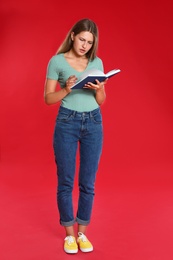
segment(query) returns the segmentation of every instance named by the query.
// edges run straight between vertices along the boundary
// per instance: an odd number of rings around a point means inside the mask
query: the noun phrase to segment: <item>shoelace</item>
[[[65,239],[69,245],[72,243],[74,243],[74,238],[71,236],[67,236]]]
[[[79,239],[83,240],[81,241],[83,242],[87,242],[89,240],[87,238],[83,233],[79,232],[78,235],[79,235]]]

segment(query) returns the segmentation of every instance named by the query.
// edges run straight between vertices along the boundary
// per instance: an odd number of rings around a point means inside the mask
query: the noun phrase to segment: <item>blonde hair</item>
[[[98,29],[96,24],[92,20],[85,18],[86,19],[79,20],[71,29],[67,34],[65,39],[60,46],[57,51],[56,54],[64,53],[69,51],[72,47],[73,46],[73,42],[71,38],[71,34],[73,31],[74,35],[76,35],[83,31],[87,31],[93,34],[93,38],[94,38],[93,44],[91,48],[86,55],[87,58],[92,61],[96,56],[96,54],[98,47]]]

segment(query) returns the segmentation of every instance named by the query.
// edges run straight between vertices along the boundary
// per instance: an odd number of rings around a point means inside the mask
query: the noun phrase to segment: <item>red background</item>
[[[129,195],[127,191],[144,190],[145,204],[151,203],[151,194],[145,192],[150,190],[151,193],[156,192],[150,210],[156,201],[159,205],[165,202],[159,200],[166,191],[165,200],[168,202],[164,219],[158,226],[167,223],[168,232],[164,233],[168,239],[166,245],[168,246],[173,231],[173,224],[171,220],[173,216],[172,200],[173,174],[173,119],[173,50],[173,28],[172,1],[112,1],[103,2],[97,1],[64,1],[60,2],[52,0],[48,1],[33,0],[29,1],[13,0],[15,1],[5,0],[1,2],[1,43],[0,53],[1,73],[0,102],[1,126],[1,184],[2,218],[8,231],[2,234],[11,235],[9,227],[19,218],[15,205],[23,198],[24,205],[27,199],[38,194],[49,194],[47,204],[55,208],[54,194],[56,187],[56,177],[52,146],[52,137],[55,119],[59,105],[48,106],[44,104],[43,94],[46,70],[48,61],[55,52],[70,28],[77,20],[87,17],[93,19],[99,27],[99,45],[98,56],[102,58],[106,72],[114,68],[120,68],[122,72],[110,79],[106,86],[107,98],[102,108],[104,127],[104,148],[100,166],[97,185],[99,196],[103,199],[106,191],[109,201],[116,200],[118,189],[122,195],[121,200],[120,219],[124,213],[123,203],[127,203]],[[142,243],[138,253],[124,255],[121,259],[142,259],[143,250]],[[138,204],[133,204],[135,212],[141,207],[141,200]],[[173,259],[167,247],[167,258],[162,257],[161,259]],[[147,255],[144,259],[159,259],[160,252],[156,258],[151,258]],[[8,253],[3,253],[3,260],[8,259]],[[131,202],[140,194],[133,194]],[[54,210],[54,222],[58,219]],[[41,205],[44,209],[45,196]],[[98,202],[103,209],[105,204]],[[3,248],[7,248],[6,242]]]

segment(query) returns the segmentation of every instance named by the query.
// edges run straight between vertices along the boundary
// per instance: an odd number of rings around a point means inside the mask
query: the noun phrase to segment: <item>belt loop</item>
[[[75,118],[76,111],[73,111],[73,115]]]

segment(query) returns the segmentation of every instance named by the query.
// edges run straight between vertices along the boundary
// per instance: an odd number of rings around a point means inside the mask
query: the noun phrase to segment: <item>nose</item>
[[[87,47],[87,43],[85,42],[83,42],[83,46],[82,44],[83,48],[85,48]]]

